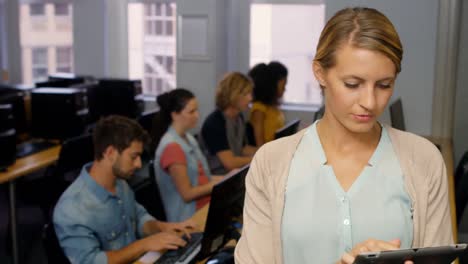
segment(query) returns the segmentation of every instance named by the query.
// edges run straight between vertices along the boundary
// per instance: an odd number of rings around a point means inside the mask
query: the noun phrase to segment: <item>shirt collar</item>
[[[90,192],[96,196],[101,202],[105,202],[107,199],[114,198],[117,196],[108,191],[103,187],[95,181],[95,179],[90,176],[89,171],[93,163],[91,162],[84,165],[81,171],[81,176],[83,179],[88,188],[89,192]],[[118,179],[116,182],[116,191],[118,195],[120,192],[120,184]]]
[[[390,142],[387,132],[384,126],[379,123],[381,127],[381,135],[377,146],[374,152],[368,162],[368,166],[375,166],[387,146]],[[311,133],[311,137],[314,145],[318,151],[317,154],[321,165],[325,165],[327,161],[326,154],[325,156],[324,150],[319,138],[316,125],[320,120],[316,120],[310,127],[306,133]]]

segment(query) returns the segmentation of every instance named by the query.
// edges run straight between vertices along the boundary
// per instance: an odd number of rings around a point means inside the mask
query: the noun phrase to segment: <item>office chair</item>
[[[137,118],[137,121],[151,136],[152,132],[153,124],[153,120],[157,112],[159,111],[155,110],[150,110],[152,111],[147,111],[143,113]]]
[[[468,170],[462,174],[455,188],[455,199],[456,207],[457,225],[459,225],[465,209],[468,201]]]
[[[148,173],[146,177],[143,177],[139,182],[129,183],[133,190],[135,194],[135,198],[137,202],[141,204],[148,212],[152,216],[161,221],[166,221],[166,216],[164,207],[162,201],[157,182],[155,177],[154,166],[154,161],[151,159],[147,165]]]
[[[45,224],[42,233],[42,237],[47,258],[48,263],[59,263],[68,264],[70,263],[61,248],[58,240],[56,234],[54,227],[52,222]]]
[[[457,186],[459,181],[465,172],[466,173],[468,170],[468,151],[466,151],[462,157],[457,167],[456,167],[454,179],[455,184],[455,188]]]
[[[60,196],[79,174],[83,165],[94,160],[94,154],[92,137],[89,133],[65,140],[62,145],[57,162],[46,169],[42,177],[35,179],[28,183],[24,188],[25,197],[21,198],[28,201],[32,199],[31,203],[34,203],[40,206],[47,220],[50,220],[52,216],[52,211]]]
[[[322,118],[324,114],[325,108],[324,104],[316,113],[315,111],[313,122],[315,122],[317,120]]]

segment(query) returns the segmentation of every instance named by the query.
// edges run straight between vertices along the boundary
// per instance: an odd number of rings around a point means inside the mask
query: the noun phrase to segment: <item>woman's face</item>
[[[323,69],[318,63],[314,63],[314,74],[319,82],[324,88],[324,97],[325,101],[326,117],[332,120],[336,121],[348,130],[355,133],[363,133],[368,132],[372,129],[392,96],[396,75],[396,69],[394,64],[389,58],[382,54],[374,51],[354,47],[347,44],[336,51],[336,65],[329,69]]]
[[[186,104],[185,106],[179,113],[175,112],[172,113],[173,122],[177,122],[179,125],[187,130],[194,128],[196,126],[199,119],[198,103],[196,99],[197,98],[191,98]]]
[[[238,110],[242,112],[247,110],[253,98],[252,95],[252,91],[250,90],[238,96],[237,105]]]

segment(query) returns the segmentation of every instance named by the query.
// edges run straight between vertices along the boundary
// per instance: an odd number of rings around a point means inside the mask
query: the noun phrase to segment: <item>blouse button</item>
[[[344,221],[344,225],[349,225],[350,223],[349,219],[345,219]]]

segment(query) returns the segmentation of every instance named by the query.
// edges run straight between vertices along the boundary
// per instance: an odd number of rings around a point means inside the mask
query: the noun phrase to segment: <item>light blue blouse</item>
[[[411,248],[413,236],[412,202],[405,188],[403,176],[398,159],[394,151],[386,129],[382,127],[381,138],[375,151],[364,169],[347,192],[343,190],[336,177],[331,166],[326,165],[326,157],[317,133],[316,122],[308,128],[295,153],[291,165],[286,188],[284,213],[282,220],[282,231],[283,255],[285,264],[308,263],[334,263],[339,260],[342,254],[349,251],[357,244],[371,238],[388,241],[394,239],[401,239],[401,248]]]

